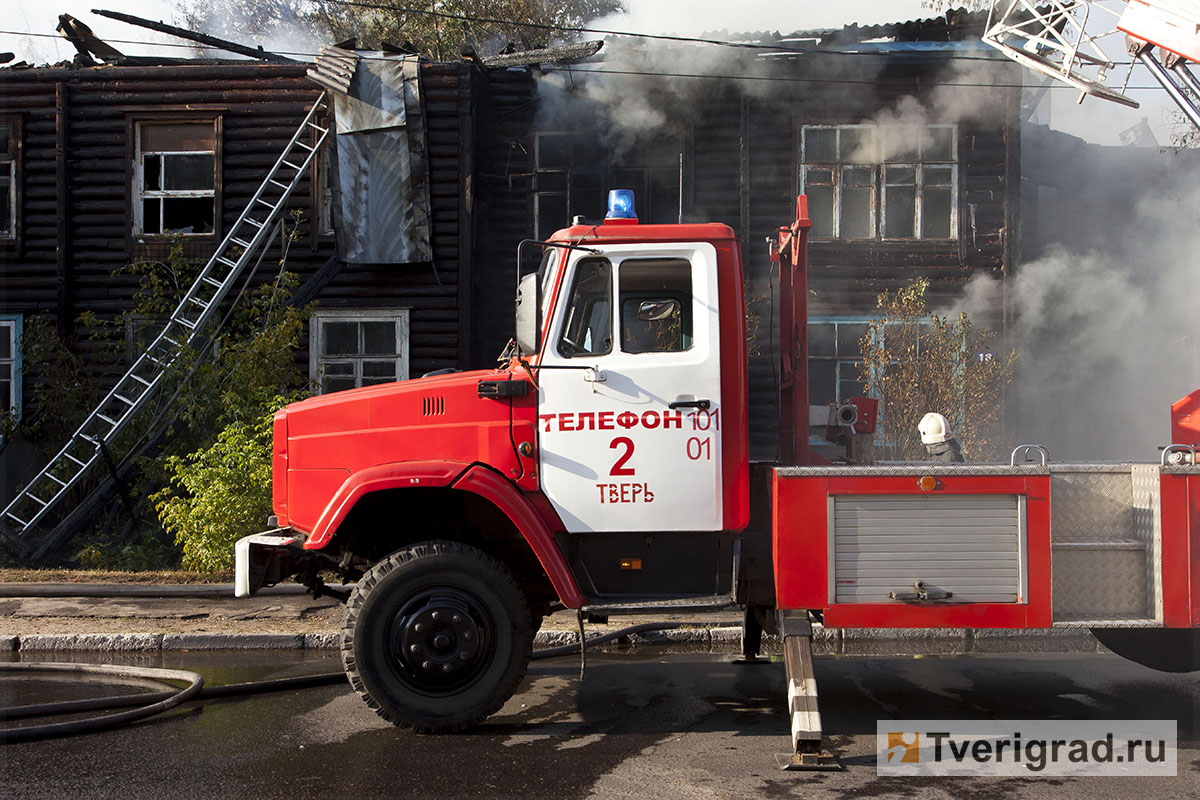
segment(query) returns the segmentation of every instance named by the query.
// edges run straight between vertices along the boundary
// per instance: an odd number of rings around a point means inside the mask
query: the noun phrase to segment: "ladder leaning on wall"
[[[139,356],[53,458],[0,512],[0,528],[8,542],[21,551],[27,549],[22,541],[106,454],[104,453],[159,388],[168,369],[201,332],[216,333],[207,330],[217,317],[218,308],[244,269],[268,244],[272,227],[280,217],[291,194],[329,135],[329,127],[320,123],[327,104],[323,95],[313,106],[245,208],[176,307],[162,331]]]

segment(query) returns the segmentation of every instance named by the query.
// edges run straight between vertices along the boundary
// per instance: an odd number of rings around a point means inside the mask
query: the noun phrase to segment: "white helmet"
[[[918,426],[922,443],[926,445],[945,442],[950,435],[948,423],[944,415],[932,412],[924,415]]]

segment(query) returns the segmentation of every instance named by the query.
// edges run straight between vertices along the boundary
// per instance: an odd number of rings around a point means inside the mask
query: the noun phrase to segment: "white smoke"
[[[166,0],[124,0],[118,3],[98,3],[93,0],[59,0],[53,4],[32,0],[5,0],[1,28],[26,31],[35,36],[0,33],[0,51],[13,51],[17,61],[24,60],[34,64],[55,63],[73,58],[77,51],[67,40],[56,33],[59,14],[69,14],[85,24],[98,36],[126,55],[188,57],[188,48],[171,46],[185,43],[176,38],[92,14],[90,9],[108,6],[116,10],[154,20],[170,20],[175,8]]]
[[[873,116],[867,123],[887,128],[892,134],[876,144],[877,151],[872,153],[855,153],[856,160],[889,160],[902,154],[919,140],[927,126],[935,124],[1002,124],[1007,113],[1005,93],[997,84],[1006,84],[1013,70],[997,70],[997,63],[977,62],[953,62],[941,71],[927,95],[919,99],[909,94]]]
[[[645,33],[697,36],[709,33],[776,31],[786,34],[796,31],[840,28],[850,24],[884,24],[933,16],[924,0],[851,0],[839,3],[781,3],[776,0],[740,0],[736,4],[723,0],[624,0],[625,11],[594,22],[588,27]]]
[[[1200,163],[1188,154],[1161,154],[1153,181],[1135,163],[1119,164],[1123,151],[1103,147],[1082,163],[1064,164],[1023,151],[1020,177],[1028,183],[1064,186],[1057,202],[1021,209],[1021,226],[1038,229],[1041,247],[1027,262],[1014,265],[1006,286],[986,276],[972,281],[955,307],[936,309],[943,315],[966,309],[978,323],[992,324],[1006,306],[1012,310],[1008,331],[1020,357],[1017,380],[1008,397],[1017,439],[1049,445],[1055,460],[1155,460],[1157,447],[1169,443],[1169,405],[1200,384],[1196,253],[1200,253]],[[616,153],[640,139],[662,134],[677,122],[698,123],[692,116],[705,98],[721,90],[717,79],[661,77],[672,73],[735,77],[739,95],[766,100],[779,91],[766,60],[725,48],[610,39],[596,68],[647,73],[643,76],[549,72],[541,81],[539,129],[579,129],[585,119]],[[979,62],[955,62],[921,96],[900,98],[868,121],[911,131],[912,135],[890,138],[910,142],[929,124],[997,125],[1009,118],[1008,91],[988,85],[1020,80],[1020,70]],[[753,3],[740,3],[731,25],[728,3],[687,4],[687,14],[662,1],[633,3],[629,13],[596,26],[695,35],[708,31],[796,30],[917,18],[924,14],[885,4],[882,18],[855,20],[855,4],[844,18],[762,21],[753,16]],[[867,92],[836,83],[838,78],[868,81],[875,76],[870,59],[843,58],[825,66],[828,86],[812,85],[802,102],[826,108],[835,102],[849,120]],[[794,104],[791,113],[803,114],[802,104]]]
[[[1016,415],[1018,439],[1049,445],[1055,460],[1151,461],[1158,459],[1156,448],[1169,443],[1169,405],[1200,385],[1200,356],[1196,310],[1198,301],[1196,252],[1200,252],[1200,187],[1195,180],[1200,163],[1191,153],[1161,153],[1159,169],[1171,174],[1165,181],[1148,175],[1145,184],[1128,183],[1111,195],[1082,191],[1059,199],[1059,208],[1041,208],[1040,225],[1061,223],[1056,237],[1070,244],[1052,244],[1036,258],[1018,266],[1007,290],[1015,316],[1010,328],[1011,342],[1020,354],[1018,377],[1009,398]],[[957,307],[974,313],[1003,306],[1002,288],[996,280],[975,278]],[[1121,159],[1122,151],[1108,147],[1092,165],[1098,176],[1119,174],[1101,159]],[[1093,219],[1093,226],[1082,231],[1071,221],[1079,211]],[[1063,202],[1077,207],[1062,210]],[[1024,224],[1035,224],[1031,214]]]

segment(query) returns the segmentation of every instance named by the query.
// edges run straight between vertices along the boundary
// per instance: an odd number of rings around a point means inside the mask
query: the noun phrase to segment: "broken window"
[[[334,210],[331,174],[332,138],[320,146],[315,155],[312,165],[313,175],[311,200],[314,220],[314,231],[317,236],[334,236]],[[331,118],[327,116],[319,120],[319,124],[327,127],[332,124]],[[314,130],[309,143],[310,147],[316,145],[319,134]]]
[[[407,309],[360,311],[327,311],[318,313],[310,324],[310,377],[318,393],[326,393],[408,379],[409,313]]]
[[[125,327],[126,357],[131,363],[149,349],[159,335],[164,330],[170,319],[169,315],[165,314],[128,313],[123,316]]]
[[[681,144],[671,137],[628,147],[616,162],[596,139],[569,132],[545,132],[537,134],[535,141],[535,229],[537,237],[544,240],[557,230],[569,226],[575,216],[581,216],[590,223],[600,223],[607,211],[607,194],[610,189],[620,188],[634,190],[637,215],[642,223],[671,223],[679,221],[680,211]]]
[[[135,233],[146,235],[209,235],[214,233],[216,209],[216,121],[190,122],[168,122],[142,122],[137,125],[137,151],[135,175]]]
[[[17,183],[17,129],[15,123],[0,123],[0,239],[13,239],[16,235]]]
[[[809,402],[813,405],[847,402],[851,397],[868,395],[860,374],[861,352],[860,342],[869,332],[869,318],[817,318],[809,321]]]
[[[22,320],[21,315],[0,315],[0,407],[14,414],[19,414],[21,395],[21,356],[19,346],[21,334]]]
[[[957,237],[957,163],[955,126],[949,125],[899,126],[847,125],[839,126],[801,126],[801,190],[808,198],[809,212],[813,222],[812,235],[814,239],[949,239]]]

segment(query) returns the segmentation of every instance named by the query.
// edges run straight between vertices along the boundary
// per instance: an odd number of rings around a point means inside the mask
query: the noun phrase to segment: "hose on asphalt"
[[[113,677],[144,679],[159,681],[184,681],[189,684],[184,688],[170,693],[168,697],[128,711],[67,722],[7,729],[0,733],[0,740],[6,744],[37,739],[96,731],[147,718],[174,708],[196,696],[205,683],[201,675],[190,671],[128,666],[63,663],[43,663],[33,662],[0,664],[0,672],[49,672],[75,674],[96,674]]]
[[[143,705],[157,702],[175,695],[174,690],[148,693],[117,695],[79,700],[65,701],[0,708],[0,721],[9,721],[34,717],[50,716]],[[246,695],[333,685],[346,680],[344,672],[337,672],[215,686],[203,686],[193,699],[199,701]],[[36,662],[28,665],[33,667],[42,666]]]
[[[0,672],[45,672],[98,674],[103,676],[149,680],[187,682],[187,687],[181,689],[0,708],[0,722],[134,706],[133,710],[59,723],[0,729],[0,745],[97,731],[140,720],[162,713],[187,702],[333,685],[347,681],[344,672],[337,672],[206,687],[202,676],[191,671],[141,667],[50,662],[29,662],[25,663],[0,663]],[[678,622],[640,623],[585,640],[582,647],[590,648],[634,634],[677,629],[684,625]],[[579,641],[566,645],[534,651],[530,658],[534,660],[570,655],[580,652],[581,645]]]

